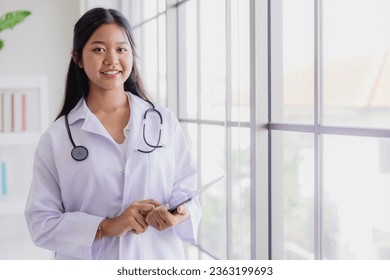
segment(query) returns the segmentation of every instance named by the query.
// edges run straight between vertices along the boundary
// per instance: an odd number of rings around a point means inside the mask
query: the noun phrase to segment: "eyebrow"
[[[103,41],[94,41],[90,43],[90,45],[99,44],[105,45],[105,42]],[[117,42],[116,44],[118,45],[125,44],[129,45],[129,42],[125,41],[121,41],[123,42]]]

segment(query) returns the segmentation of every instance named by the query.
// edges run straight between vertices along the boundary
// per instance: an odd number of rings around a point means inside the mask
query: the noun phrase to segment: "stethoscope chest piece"
[[[86,147],[82,146],[76,146],[72,149],[71,154],[72,158],[77,161],[81,161],[85,160],[88,156],[88,151]]]
[[[69,126],[68,118],[66,114],[65,116],[65,123],[69,138],[72,144],[73,148],[71,151],[71,155],[73,159],[77,161],[81,161],[85,160],[88,156],[88,149],[85,147],[80,145],[78,146],[77,147],[73,140]]]

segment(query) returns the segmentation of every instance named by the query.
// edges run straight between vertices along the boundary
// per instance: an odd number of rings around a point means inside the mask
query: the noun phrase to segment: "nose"
[[[114,66],[118,64],[119,63],[118,58],[116,52],[107,52],[106,55],[105,60],[104,58],[103,64],[107,66]]]

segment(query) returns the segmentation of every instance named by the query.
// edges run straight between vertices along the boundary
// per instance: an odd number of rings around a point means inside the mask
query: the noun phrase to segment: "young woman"
[[[129,24],[123,15],[112,9],[95,8],[84,14],[75,25],[72,56],[68,72],[63,106],[56,120],[41,137],[36,152],[33,169],[33,178],[25,212],[27,223],[35,245],[54,251],[56,259],[181,259],[185,258],[182,241],[195,242],[201,212],[198,201],[194,200],[181,206],[171,213],[166,206],[195,189],[196,173],[183,133],[177,120],[169,110],[153,105],[145,92],[137,67],[134,42]]]

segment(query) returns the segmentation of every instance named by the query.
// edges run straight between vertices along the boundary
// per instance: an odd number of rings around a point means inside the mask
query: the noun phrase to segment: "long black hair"
[[[72,56],[70,62],[66,80],[65,93],[62,108],[56,119],[69,113],[81,98],[87,98],[89,91],[89,81],[84,69],[78,66],[81,61],[83,48],[96,29],[105,24],[115,23],[123,28],[127,36],[130,43],[134,59],[131,74],[124,84],[124,90],[129,91],[145,100],[150,100],[146,92],[135,61],[136,56],[134,38],[133,40],[132,30],[128,21],[119,11],[113,9],[95,8],[86,12],[75,24],[74,29]]]

